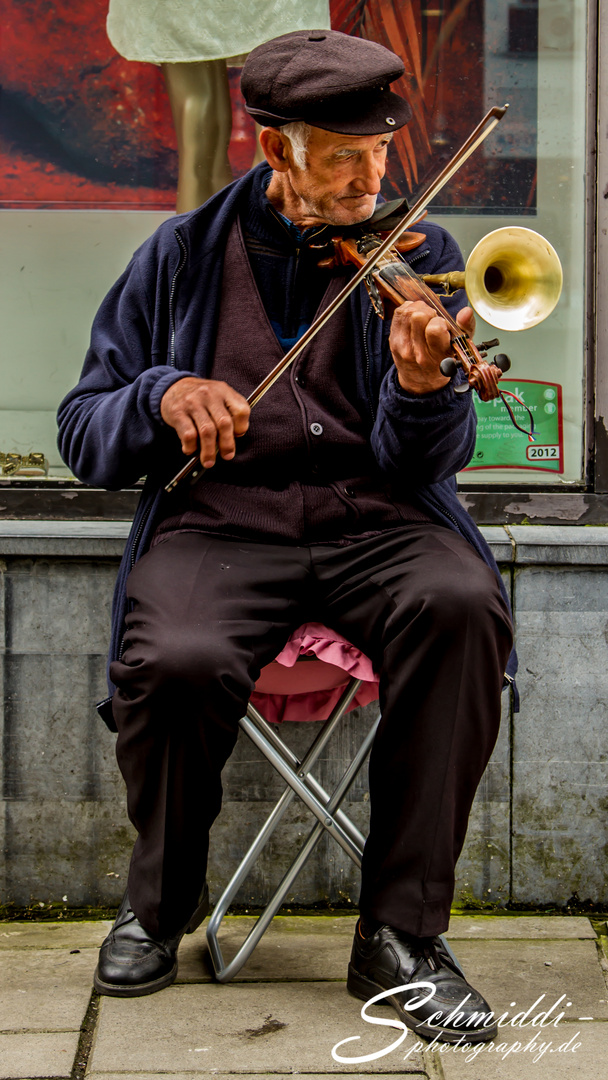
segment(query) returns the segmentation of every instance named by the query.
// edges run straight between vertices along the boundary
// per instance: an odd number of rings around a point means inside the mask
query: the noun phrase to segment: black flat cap
[[[389,89],[389,85],[404,73],[404,65],[398,56],[379,44],[331,30],[295,31],[263,43],[249,54],[242,71],[241,87],[248,112],[260,125],[278,127],[298,120],[333,132],[357,135],[371,135],[394,131],[408,122],[412,114],[408,103]]]

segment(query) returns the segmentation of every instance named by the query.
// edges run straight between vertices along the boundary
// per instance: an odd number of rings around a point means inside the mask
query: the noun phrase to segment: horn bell
[[[480,240],[471,253],[467,261],[465,273],[467,294],[472,307],[489,324],[503,330],[516,331],[530,328],[543,320],[554,310],[562,291],[563,275],[560,260],[551,244],[538,233],[524,227],[505,227],[492,232]]]

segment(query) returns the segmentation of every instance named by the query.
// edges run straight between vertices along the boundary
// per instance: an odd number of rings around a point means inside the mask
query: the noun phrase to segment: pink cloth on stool
[[[369,659],[341,635],[318,623],[307,623],[294,632],[274,662],[263,668],[251,698],[252,704],[271,722],[325,720],[331,713],[351,677],[361,679],[362,683],[347,711],[377,700],[379,683]],[[295,668],[298,657],[312,657]]]

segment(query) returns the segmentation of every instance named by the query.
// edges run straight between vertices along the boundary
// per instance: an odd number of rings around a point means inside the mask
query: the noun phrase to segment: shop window
[[[386,198],[420,193],[490,105],[509,103],[508,114],[491,137],[443,191],[428,214],[454,232],[466,255],[485,234],[507,225],[523,225],[544,235],[557,250],[564,269],[564,291],[552,317],[526,333],[498,332],[480,322],[479,339],[498,336],[513,365],[507,383],[534,411],[539,432],[535,452],[524,435],[511,432],[499,405],[480,409],[480,437],[471,466],[459,479],[467,486],[579,486],[585,483],[584,423],[585,207],[587,11],[584,0],[518,0],[440,0],[426,5],[407,0],[331,0],[332,26],[378,40],[402,54],[408,73],[397,88],[415,104],[415,121],[396,137],[384,190]],[[112,49],[105,32],[106,0],[83,0],[75,7],[66,0],[5,0],[1,64],[3,89],[0,119],[0,194],[4,247],[2,270],[2,398],[0,402],[0,485],[25,488],[68,487],[74,483],[55,448],[55,411],[60,398],[77,381],[95,310],[137,246],[173,211],[177,169],[175,137],[160,68],[125,60]],[[235,177],[247,170],[254,151],[254,129],[242,106],[238,66],[229,69],[233,122],[229,156]]]

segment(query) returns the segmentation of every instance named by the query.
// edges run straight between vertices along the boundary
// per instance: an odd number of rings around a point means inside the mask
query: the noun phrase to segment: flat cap
[[[248,112],[260,125],[278,127],[298,120],[333,132],[357,135],[371,135],[394,131],[408,122],[412,114],[408,103],[388,87],[405,72],[400,58],[383,46],[371,41],[330,30],[293,31],[264,43],[249,54],[242,71],[241,87]]]

